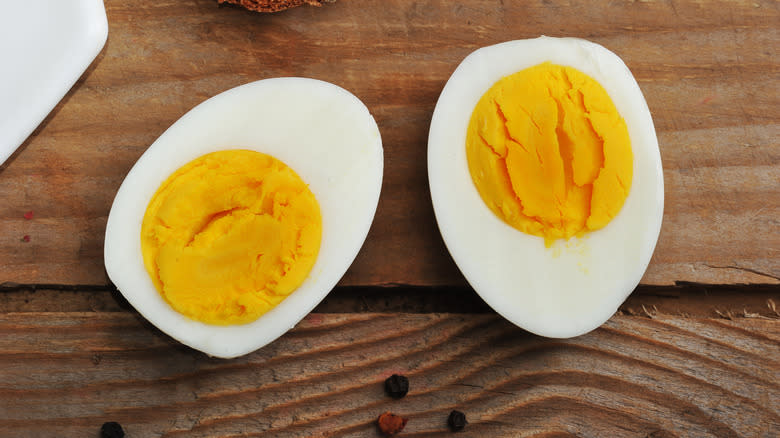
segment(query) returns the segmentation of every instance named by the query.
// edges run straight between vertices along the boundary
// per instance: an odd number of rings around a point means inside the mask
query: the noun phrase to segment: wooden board
[[[96,436],[102,422],[119,421],[130,437],[239,437],[378,437],[374,422],[379,414],[389,410],[410,419],[402,437],[452,436],[446,429],[446,416],[455,408],[467,414],[469,424],[460,437],[578,436],[683,437],[774,437],[780,427],[780,323],[764,319],[720,320],[659,316],[654,319],[619,315],[593,333],[573,340],[548,340],[529,335],[494,315],[432,314],[311,314],[286,336],[258,352],[234,361],[211,359],[169,340],[131,312],[31,312],[0,314],[0,432],[4,436]],[[403,399],[393,400],[383,393],[383,380],[394,372],[409,376],[411,392]]]
[[[621,56],[634,73],[648,101],[658,132],[665,172],[666,208],[660,240],[643,284],[666,285],[681,281],[724,284],[780,282],[780,146],[780,110],[778,62],[778,3],[770,1],[699,1],[587,2],[539,1],[513,2],[478,0],[458,1],[341,0],[320,8],[304,7],[273,15],[261,15],[230,7],[217,7],[215,0],[161,1],[105,0],[110,27],[107,45],[92,67],[0,172],[0,283],[105,285],[108,281],[101,261],[105,222],[115,192],[133,163],[165,128],[199,102],[229,88],[258,79],[280,76],[306,76],[331,81],[353,92],[365,102],[378,121],[385,145],[385,180],[376,219],[365,246],[341,283],[345,285],[465,285],[442,242],[435,224],[427,186],[426,137],[432,110],[445,81],[464,56],[479,47],[507,40],[547,35],[584,37],[606,46]],[[35,212],[31,220],[23,218],[27,211]]]
[[[775,437],[780,427],[780,146],[779,6],[777,2],[695,0],[634,2],[537,0],[514,2],[495,0],[340,0],[320,8],[304,7],[271,16],[216,5],[216,0],[105,0],[109,23],[109,41],[98,59],[24,145],[0,170],[0,436],[96,436],[103,421],[120,421],[131,438],[167,436],[378,437],[374,421],[387,410],[410,418],[402,437],[447,437],[446,417],[453,408],[465,412],[470,422],[462,437],[584,436],[671,437]],[[133,163],[170,124],[204,99],[249,81],[278,76],[307,76],[336,83],[362,98],[376,118],[386,147],[384,184],[376,218],[364,247],[338,288],[293,330],[263,349],[234,361],[209,358],[168,338],[134,312],[107,280],[102,261],[104,227],[113,196]],[[445,81],[464,56],[483,45],[541,35],[583,37],[602,44],[619,54],[633,71],[653,113],[664,165],[666,206],[660,241],[643,283],[603,327],[571,341],[543,339],[524,332],[500,318],[468,287],[447,253],[436,227],[427,187],[426,140],[431,113]],[[400,401],[385,396],[381,382],[393,372],[409,375],[412,391]]]

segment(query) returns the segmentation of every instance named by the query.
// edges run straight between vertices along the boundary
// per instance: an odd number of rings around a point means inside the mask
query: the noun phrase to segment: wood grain
[[[599,1],[575,3],[555,0],[519,2],[491,0],[445,1],[343,0],[321,8],[302,8],[264,16],[229,7],[218,7],[213,0],[154,1],[105,0],[110,27],[107,45],[92,67],[0,172],[0,283],[107,285],[102,259],[105,222],[115,191],[134,162],[164,129],[198,103],[226,89],[257,79],[280,76],[307,76],[334,82],[358,95],[376,117],[385,145],[385,179],[376,219],[363,249],[341,285],[465,285],[438,234],[428,194],[425,156],[427,131],[432,109],[446,80],[463,57],[478,47],[506,40],[547,35],[584,37],[606,46],[621,56],[634,73],[648,101],[658,131],[665,174],[666,208],[660,240],[643,284],[668,285],[680,281],[711,283],[780,283],[780,146],[780,108],[778,62],[778,2],[697,0],[625,2]],[[27,210],[35,212],[32,220],[22,218]]]
[[[659,316],[654,319],[618,315],[593,333],[571,340],[549,340],[529,335],[494,315],[434,314],[311,314],[288,334],[261,350],[243,358],[228,361],[208,358],[165,337],[130,312],[35,313],[0,313],[0,433],[4,436],[95,436],[103,421],[119,421],[131,437],[221,436],[286,437],[336,436],[353,437],[378,437],[373,421],[385,410],[410,418],[403,437],[448,436],[445,419],[452,408],[466,412],[469,424],[461,436],[584,436],[773,437],[780,428],[780,327],[776,320],[756,319],[720,320]],[[382,381],[393,372],[409,376],[411,389],[409,396],[396,401],[384,395]]]

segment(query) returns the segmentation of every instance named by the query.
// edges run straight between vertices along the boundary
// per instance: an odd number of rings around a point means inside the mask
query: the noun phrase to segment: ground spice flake
[[[34,214],[34,212],[32,211],[28,211],[23,215],[24,219],[29,220],[30,220],[33,218]]]
[[[379,416],[377,423],[378,427],[383,434],[387,436],[395,435],[403,430],[409,419],[390,413],[391,412],[385,412]]]

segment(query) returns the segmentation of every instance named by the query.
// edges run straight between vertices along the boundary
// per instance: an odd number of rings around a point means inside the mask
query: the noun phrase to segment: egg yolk
[[[145,267],[158,291],[175,310],[195,320],[216,325],[242,324],[254,321],[290,295],[306,278],[315,262],[319,250],[322,231],[322,221],[317,200],[302,179],[288,166],[269,155],[247,150],[230,150],[211,153],[194,160],[174,172],[158,189],[148,206],[142,223],[141,246]]]
[[[604,227],[618,214],[630,190],[633,170],[633,157],[627,127],[607,93],[598,82],[574,68],[552,64],[548,62],[531,67],[500,79],[481,98],[473,111],[467,131],[466,149],[469,170],[473,181],[483,200],[494,213],[507,223],[520,231],[544,238],[548,247],[556,239],[565,239]]]

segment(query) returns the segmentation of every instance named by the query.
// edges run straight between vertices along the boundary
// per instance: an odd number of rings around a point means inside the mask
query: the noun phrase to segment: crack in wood
[[[734,265],[726,265],[722,266],[707,264],[705,262],[704,266],[714,269],[732,269],[750,273],[757,275],[766,277],[774,279],[780,281],[780,276],[771,274],[754,269],[750,268],[742,267]]]
[[[662,314],[693,317],[748,318],[754,317],[780,319],[776,303],[780,296],[780,286],[774,284],[720,285],[693,283],[680,283],[673,286],[639,286],[619,308],[618,313],[651,318]],[[387,286],[336,286],[315,309],[313,313],[434,313],[489,314],[494,312],[470,287],[426,287],[410,285]],[[0,285],[0,295],[5,297],[0,303],[0,312],[108,312],[135,311],[113,285],[78,285],[5,283]]]

